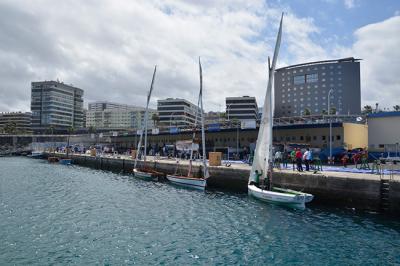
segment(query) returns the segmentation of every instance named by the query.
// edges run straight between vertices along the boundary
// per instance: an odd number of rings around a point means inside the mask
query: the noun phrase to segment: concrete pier
[[[400,176],[396,175],[389,177],[372,174],[351,173],[341,172],[320,172],[316,174],[309,172],[298,173],[291,170],[275,170],[272,181],[274,186],[289,188],[310,193],[315,196],[314,203],[321,203],[365,210],[378,211],[384,211],[391,214],[400,215]],[[210,177],[208,181],[208,186],[215,189],[247,192],[247,183],[250,171],[250,166],[242,164],[233,164],[229,167],[224,166],[210,167]],[[122,156],[118,158],[82,155],[69,155],[74,164],[90,167],[96,169],[106,170],[117,172],[131,173],[135,161],[127,156]],[[173,174],[178,169],[178,173],[182,174],[186,174],[188,161],[180,161],[178,165],[176,160],[172,160],[165,159],[156,161],[151,158],[146,165],[162,172]],[[382,179],[389,184],[389,192],[385,199],[388,205],[382,208]],[[194,173],[201,171],[199,162],[194,162]],[[65,154],[55,154],[59,157],[65,157]],[[143,161],[138,162],[139,167],[143,165]]]

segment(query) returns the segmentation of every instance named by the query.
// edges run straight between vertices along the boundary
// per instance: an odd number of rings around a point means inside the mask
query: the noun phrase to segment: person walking
[[[300,172],[304,171],[303,170],[302,163],[302,153],[299,147],[296,152],[296,153],[295,157],[296,155],[297,170]]]

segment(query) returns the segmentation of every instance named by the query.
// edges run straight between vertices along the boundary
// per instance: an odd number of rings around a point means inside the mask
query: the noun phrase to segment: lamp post
[[[331,116],[330,99],[331,95],[334,91],[333,88],[331,88],[328,93],[328,106],[329,124],[329,163],[331,163],[332,157],[332,126],[331,119],[330,114]]]

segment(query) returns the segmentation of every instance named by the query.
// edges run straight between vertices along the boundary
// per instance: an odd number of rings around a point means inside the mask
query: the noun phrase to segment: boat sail
[[[147,144],[147,132],[148,127],[147,123],[148,119],[148,109],[152,91],[153,89],[157,66],[155,66],[153,74],[150,88],[149,92],[147,96],[147,101],[144,119],[137,149],[137,154],[135,158],[134,167],[133,172],[135,177],[142,178],[142,179],[158,181],[160,177],[161,178],[165,177],[165,174],[154,170],[150,168],[146,167]],[[138,159],[141,153],[143,134],[144,136],[144,150],[143,157],[144,161],[143,163],[143,167],[139,168],[137,166]]]
[[[302,207],[313,199],[313,195],[292,190],[272,187],[272,172],[273,168],[272,163],[272,139],[273,117],[274,104],[272,98],[272,90],[275,68],[280,47],[281,41],[283,18],[283,13],[282,15],[273,56],[272,65],[268,57],[268,65],[269,75],[263,110],[256,146],[254,157],[249,179],[248,188],[249,195],[261,200],[269,202],[281,203],[295,205]]]
[[[176,173],[173,175],[167,175],[167,179],[171,182],[178,185],[189,187],[197,189],[204,190],[207,184],[207,180],[209,176],[209,173],[207,165],[205,143],[204,115],[202,95],[203,91],[202,80],[202,68],[200,58],[199,59],[199,66],[200,84],[200,88],[198,100],[198,106],[200,109],[201,125],[202,147],[202,173],[203,177],[199,178],[193,177],[192,170],[192,165],[194,145],[196,128],[197,124],[197,118],[195,121],[195,125],[192,137],[192,148],[190,154],[190,158],[188,172],[186,176],[179,175]],[[196,119],[197,117],[197,111],[198,107],[196,110]]]

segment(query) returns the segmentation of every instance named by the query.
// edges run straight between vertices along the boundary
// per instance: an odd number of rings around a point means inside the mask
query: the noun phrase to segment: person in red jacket
[[[296,155],[297,169],[300,173],[301,172],[303,171],[302,162],[302,153],[299,147],[296,152]]]

